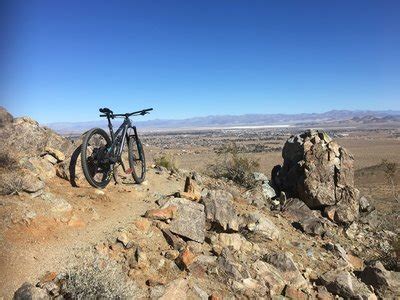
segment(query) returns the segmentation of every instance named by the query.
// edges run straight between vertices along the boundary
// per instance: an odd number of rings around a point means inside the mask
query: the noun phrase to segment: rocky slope
[[[262,173],[253,173],[256,185],[252,190],[247,190],[231,182],[184,170],[170,171],[157,166],[149,170],[148,186],[157,185],[162,179],[169,187],[156,193],[142,188],[143,197],[137,198],[149,207],[141,216],[119,226],[107,236],[101,237],[76,255],[73,265],[53,272],[37,274],[39,280],[21,285],[15,292],[14,299],[86,298],[91,297],[127,297],[161,299],[223,299],[244,298],[333,299],[337,296],[347,299],[395,298],[400,296],[400,273],[396,272],[396,254],[391,252],[390,242],[395,233],[379,229],[373,208],[354,186],[352,156],[322,132],[308,131],[288,139],[283,149],[283,166],[275,168],[271,181]],[[79,180],[79,170],[73,169],[79,159],[79,144],[74,144],[27,118],[13,119],[2,111],[0,135],[4,140],[2,152],[7,165],[2,165],[1,176],[13,175],[9,181],[13,189],[2,186],[2,194],[13,194],[4,197],[1,203],[10,203],[16,197],[23,197],[25,205],[39,200],[44,206],[53,200],[63,213],[72,209],[51,197],[56,175],[80,187],[66,196],[67,203],[80,203],[74,197],[87,190]],[[378,253],[390,253],[395,263],[388,264],[387,258],[381,262],[376,260]],[[95,192],[107,203],[108,192],[117,193],[116,188],[110,187],[105,191]],[[130,191],[128,188],[118,188],[117,196],[122,197]],[[18,178],[28,178],[19,185],[14,184]],[[78,225],[77,220],[70,217],[66,222]],[[123,218],[124,212],[119,209],[117,217]],[[34,188],[25,185],[36,183]]]

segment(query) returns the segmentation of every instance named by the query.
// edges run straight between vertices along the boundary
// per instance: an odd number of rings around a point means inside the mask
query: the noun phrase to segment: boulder
[[[307,287],[307,282],[298,269],[294,262],[290,253],[280,252],[273,252],[275,253],[268,254],[264,256],[263,260],[267,262],[272,265],[280,271],[281,271],[282,277],[289,283],[291,287],[298,288]]]
[[[358,201],[359,195],[358,191],[354,186],[354,180],[353,157],[346,149],[340,146],[329,137],[325,132],[316,130],[309,130],[305,132],[291,137],[286,142],[283,149],[282,154],[284,161],[281,168],[275,168],[273,182],[281,190],[285,192],[288,197],[295,197],[300,199],[304,202],[312,209],[322,209],[328,206],[336,206],[336,215],[334,219],[339,223],[351,223],[358,217],[359,205]]]
[[[256,260],[252,265],[252,269],[255,271],[257,280],[264,283],[269,289],[270,296],[276,295],[280,295],[286,286],[286,282],[281,273],[272,265],[265,262],[261,260]]]
[[[384,298],[400,297],[400,273],[386,270],[382,263],[378,261],[376,261],[367,266],[359,275],[360,278],[365,284],[373,286],[378,293],[380,297]]]
[[[170,231],[174,233],[197,242],[203,243],[205,236],[205,218],[204,207],[203,205],[186,199],[180,198],[174,198],[169,200],[163,205],[162,210],[170,206],[174,206],[177,207],[176,214],[172,220],[170,224]]]
[[[221,227],[225,231],[229,230],[238,231],[239,224],[237,215],[234,206],[233,200],[233,196],[228,192],[221,190],[211,190],[202,198],[205,208],[205,212],[207,220]]]
[[[330,270],[322,275],[319,279],[320,283],[326,287],[328,291],[334,294],[345,298],[346,299],[377,299],[376,295],[372,292],[370,290],[365,284],[361,282],[349,272],[342,270]]]

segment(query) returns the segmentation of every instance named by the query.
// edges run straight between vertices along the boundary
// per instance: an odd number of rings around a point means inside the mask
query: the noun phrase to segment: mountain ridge
[[[380,121],[384,123],[392,121],[397,121],[400,115],[400,111],[392,110],[377,111],[365,110],[331,110],[323,113],[310,113],[288,114],[283,113],[271,114],[253,114],[231,115],[212,115],[180,119],[157,119],[142,121],[136,121],[135,124],[146,129],[166,129],[187,128],[229,126],[247,126],[251,125],[255,126],[270,125],[294,125],[312,122],[328,123],[338,121],[347,121],[352,122],[359,119],[364,119],[363,125],[367,122],[370,117],[374,124]],[[57,122],[42,124],[60,133],[79,133],[94,127],[104,127],[106,124],[105,120],[99,120],[95,121],[75,122]]]

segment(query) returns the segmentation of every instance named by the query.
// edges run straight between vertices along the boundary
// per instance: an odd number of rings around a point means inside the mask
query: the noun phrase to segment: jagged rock
[[[28,300],[26,299],[38,300],[51,299],[51,298],[44,289],[38,288],[27,282],[25,282],[14,294],[13,299],[16,300]]]
[[[142,249],[141,247],[137,246],[134,252],[128,259],[128,263],[130,268],[141,269],[147,269],[149,266],[149,262],[146,254]]]
[[[362,213],[360,219],[359,218],[360,223],[369,225],[372,228],[377,228],[381,222],[377,212],[378,211],[374,210],[369,213]]]
[[[27,169],[37,176],[38,176],[44,179],[48,179],[53,178],[56,174],[55,169],[52,163],[48,160],[43,158],[37,157],[24,157],[19,162],[21,166],[22,167]]]
[[[244,264],[239,263],[235,258],[233,254],[229,248],[224,248],[221,253],[217,260],[218,267],[220,275],[226,280],[231,278],[237,281],[241,281],[244,278],[250,278],[249,273]]]
[[[33,193],[37,192],[45,187],[45,183],[37,176],[33,174],[27,174],[23,177],[22,184],[22,190],[29,193]]]
[[[221,190],[210,190],[202,200],[204,203],[206,216],[207,220],[217,224],[222,227],[223,230],[229,230],[238,231],[239,224],[236,212],[234,207],[233,200],[233,196],[228,192]]]
[[[182,196],[180,197],[195,201],[200,201],[201,197],[201,193],[199,192],[197,187],[190,177],[188,176],[185,181],[184,192],[179,194]]]
[[[0,127],[2,127],[9,124],[13,122],[13,116],[4,108],[0,106]]]
[[[358,299],[378,299],[373,292],[371,292],[365,284],[359,281],[347,271],[337,270],[332,270],[327,272],[320,277],[320,283],[326,287],[328,291],[334,294],[345,298]]]
[[[126,232],[120,232],[117,237],[117,241],[121,242],[127,250],[133,247],[133,243]]]
[[[270,296],[276,295],[280,295],[286,286],[286,282],[279,271],[273,266],[261,260],[257,260],[252,264],[252,268],[256,273],[256,279],[263,283],[267,286],[269,290]]]
[[[266,217],[259,213],[254,213],[243,216],[246,220],[246,227],[248,231],[246,234],[247,238],[251,241],[257,242],[261,241],[272,240],[276,240],[280,238],[280,231],[273,222]]]
[[[45,146],[44,152],[52,156],[57,159],[58,162],[61,162],[65,160],[65,154],[59,150],[52,148],[47,146],[46,148]]]
[[[287,200],[286,204],[282,207],[282,214],[290,220],[294,221],[293,225],[308,234],[314,236],[318,235],[322,235],[326,231],[324,228],[324,224],[321,218],[317,217],[314,211],[313,211],[303,202],[295,198]]]
[[[145,215],[143,215],[147,218],[155,220],[164,220],[173,219],[177,211],[177,207],[172,205],[162,209],[153,209],[146,211]]]
[[[276,193],[274,189],[268,182],[264,182],[262,185],[262,189],[264,197],[267,199],[271,199],[275,197],[276,197]]]
[[[168,229],[165,228],[161,230],[168,244],[174,248],[172,249],[179,250],[181,249],[186,245],[182,238],[179,237],[175,235]]]
[[[372,285],[379,294],[380,297],[386,298],[390,298],[395,296],[400,297],[400,272],[393,272],[386,270],[381,262],[377,261],[372,263],[365,268],[359,275],[360,279],[367,285]]]
[[[71,142],[65,138],[59,135],[50,129],[45,127],[41,127],[39,123],[27,117],[20,118],[15,118],[13,122],[8,124],[0,130],[0,138],[2,141],[0,148],[4,150],[3,152],[14,151],[21,155],[26,157],[39,156],[43,153],[46,147],[50,147],[64,153],[71,153],[73,148]]]
[[[43,157],[43,159],[49,162],[53,165],[54,165],[58,162],[56,158],[53,156],[49,154],[45,154]]]
[[[84,178],[83,169],[82,171],[80,154],[81,152],[81,146],[84,136],[83,134],[79,139],[75,140],[72,144],[72,150],[67,153],[65,160],[61,162],[56,165],[56,173],[59,177],[67,180],[71,182],[72,186],[77,186]]]
[[[193,262],[196,256],[195,255],[189,248],[190,247],[187,247],[181,251],[177,259],[176,260],[177,265],[183,270],[187,270],[189,267]]]
[[[280,253],[277,252],[264,256],[263,260],[264,260],[282,272],[282,276],[292,287],[299,288],[305,287],[307,284],[307,282],[298,269],[289,253]]]
[[[365,196],[361,196],[363,197],[360,197],[359,202],[359,208],[360,212],[367,212],[371,211],[371,207],[372,208],[368,200]]]
[[[301,134],[289,138],[286,142],[283,149],[282,154],[284,161],[283,165],[280,169],[276,167],[274,183],[290,197],[298,197],[308,205],[311,209],[319,209],[329,206],[336,206],[336,212],[335,221],[339,223],[351,223],[357,218],[359,206],[358,202],[359,192],[354,187],[354,182],[353,157],[342,147],[328,137],[325,132],[314,130],[309,130]]]
[[[162,208],[166,208],[170,206],[176,206],[177,208],[176,216],[172,220],[170,224],[170,231],[174,233],[192,240],[202,243],[204,242],[205,234],[205,218],[204,207],[203,205],[186,199],[180,198],[174,198],[167,201]]]
[[[265,174],[258,172],[253,172],[253,176],[255,181],[260,182],[268,182],[268,178]]]
[[[248,242],[243,236],[237,233],[231,233],[233,234],[226,233],[222,233],[215,236],[211,239],[211,241],[213,245],[213,249],[217,254],[221,253],[223,248],[228,247],[232,247],[232,249],[243,252],[250,251],[251,251],[252,247],[252,243]]]

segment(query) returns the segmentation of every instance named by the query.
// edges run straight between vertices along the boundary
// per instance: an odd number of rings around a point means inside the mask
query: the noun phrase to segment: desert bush
[[[0,175],[0,194],[2,195],[6,195],[15,194],[22,191],[23,189],[23,185],[24,179],[22,175],[18,172],[7,170],[2,169]]]
[[[238,146],[234,143],[230,145],[227,145],[219,155],[219,158],[216,164],[211,164],[208,168],[209,175],[215,178],[225,178],[233,181],[238,184],[247,188],[253,188],[256,183],[253,174],[259,166],[258,162],[250,158],[239,152]]]
[[[17,162],[14,158],[7,153],[1,152],[0,155],[0,195],[6,195],[18,193],[22,190],[23,182],[23,175]]]
[[[395,177],[398,171],[398,167],[397,164],[384,159],[381,164],[383,167],[384,175],[387,182],[392,191],[393,197],[398,201],[400,201],[400,198],[397,192],[397,186],[395,181]]]
[[[154,161],[154,163],[158,166],[164,167],[169,170],[172,171],[173,171],[177,170],[176,163],[174,159],[171,155],[166,154],[155,158]]]
[[[68,299],[118,299],[133,298],[138,291],[137,286],[132,282],[127,280],[126,276],[122,271],[122,266],[112,260],[93,255],[92,256],[86,257],[84,262],[80,265],[74,266],[68,270],[62,288],[62,294]]]

